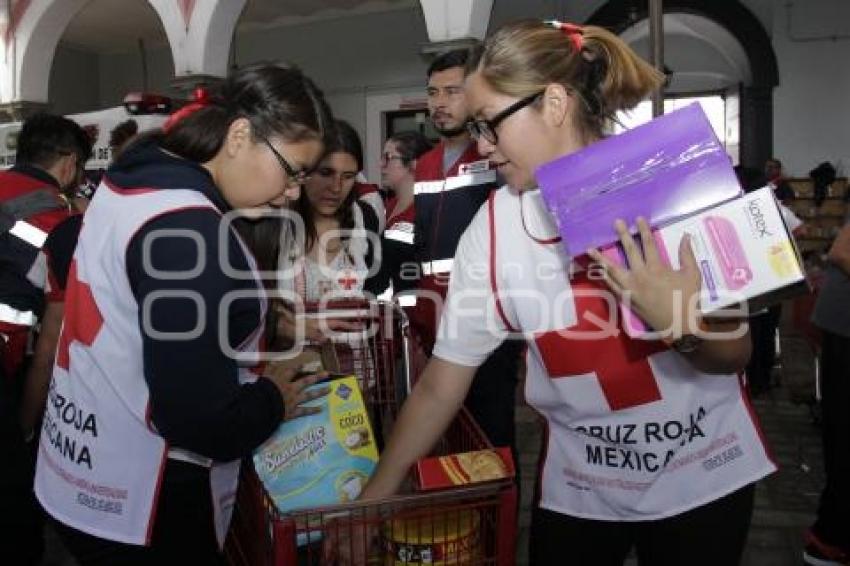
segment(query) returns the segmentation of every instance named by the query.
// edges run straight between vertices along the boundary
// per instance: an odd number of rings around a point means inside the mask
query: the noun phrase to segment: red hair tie
[[[555,20],[547,20],[545,23],[559,30],[568,36],[574,47],[576,52],[580,52],[583,46],[583,35],[584,31],[582,27],[578,25],[566,22],[562,22]]]
[[[202,87],[198,87],[193,92],[193,98],[192,102],[172,113],[162,127],[163,131],[167,132],[173,128],[176,124],[195,112],[211,104],[209,95],[206,89]]]

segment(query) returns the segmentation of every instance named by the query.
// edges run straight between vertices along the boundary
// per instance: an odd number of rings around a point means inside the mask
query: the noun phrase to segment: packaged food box
[[[329,386],[329,394],[308,404],[323,409],[319,413],[284,422],[267,441],[256,450],[253,459],[255,468],[267,491],[281,512],[352,501],[357,497],[373,472],[378,460],[378,452],[369,417],[355,376],[348,376],[315,385],[309,389]]]
[[[515,471],[510,449],[503,447],[491,449],[426,458],[416,462],[416,474],[420,490],[442,489],[451,487],[514,477]]]

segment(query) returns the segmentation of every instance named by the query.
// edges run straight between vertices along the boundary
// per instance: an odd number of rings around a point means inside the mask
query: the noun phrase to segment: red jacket
[[[23,359],[28,335],[33,322],[42,316],[44,305],[44,284],[46,280],[46,265],[40,253],[44,238],[61,222],[71,215],[70,207],[63,205],[57,181],[43,170],[20,164],[7,171],[0,171],[0,204],[32,192],[45,189],[55,193],[57,200],[57,209],[36,214],[23,219],[28,225],[27,229],[37,237],[29,241],[21,238],[10,232],[0,234],[0,320],[0,332],[6,336],[6,340],[0,340],[0,346],[5,345],[3,353],[3,364],[8,375],[14,375]]]
[[[491,192],[497,187],[496,173],[490,166],[488,160],[480,155],[474,143],[470,143],[466,150],[444,175],[443,171],[444,141],[418,159],[415,175],[415,255],[423,267],[418,289],[437,293],[443,299],[447,291],[452,260],[461,236]],[[411,314],[412,321],[422,337],[424,345],[429,352],[435,337],[442,305],[424,298],[419,298]]]

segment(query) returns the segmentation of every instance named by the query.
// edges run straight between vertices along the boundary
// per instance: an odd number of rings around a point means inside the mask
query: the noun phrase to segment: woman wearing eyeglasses
[[[614,35],[598,27],[524,21],[504,27],[488,39],[465,81],[473,121],[470,128],[479,150],[503,175],[508,185],[493,194],[467,230],[459,245],[440,331],[431,360],[405,406],[363,498],[382,497],[397,490],[410,466],[427,452],[458,410],[479,364],[510,334],[521,335],[528,345],[525,399],[545,418],[546,430],[530,536],[531,564],[620,565],[635,546],[640,564],[737,564],[743,551],[752,510],[754,482],[774,471],[738,377],[750,354],[749,337],[736,320],[721,324],[701,320],[694,300],[702,282],[688,241],[680,247],[681,270],[664,266],[645,222],[638,222],[643,252],[621,222],[616,227],[629,260],[630,270],[612,265],[593,250],[589,257],[566,257],[554,220],[543,205],[534,176],[535,168],[551,160],[579,150],[601,138],[605,124],[617,111],[632,108],[661,83],[662,77]],[[652,328],[660,329],[662,340],[631,339],[618,319],[617,300],[624,297]]]
[[[323,150],[323,138],[333,119],[321,93],[298,69],[272,66],[244,68],[225,81],[216,97],[202,97],[173,116],[161,133],[130,146],[107,172],[87,212],[68,274],[65,292],[65,315],[41,433],[35,491],[63,540],[81,565],[224,563],[220,552],[230,519],[240,463],[285,420],[305,414],[303,388],[320,378],[314,375],[293,383],[291,374],[259,379],[250,369],[256,366],[267,300],[252,256],[229,222],[239,214],[254,219],[286,206],[299,195],[304,170],[311,170]]]
[[[413,245],[415,216],[414,203],[415,172],[417,159],[432,148],[433,144],[420,132],[410,131],[395,134],[386,141],[381,158],[382,186],[393,195],[386,202],[386,229],[382,236],[382,260],[377,287],[383,290],[391,283],[394,294],[416,287],[418,268]],[[410,267],[410,273],[405,273],[405,266]]]

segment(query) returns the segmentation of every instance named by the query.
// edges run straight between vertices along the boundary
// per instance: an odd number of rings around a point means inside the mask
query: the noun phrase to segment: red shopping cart
[[[380,500],[350,503],[281,513],[275,506],[250,464],[246,463],[243,467],[231,528],[225,547],[226,558],[233,566],[312,566],[324,563],[323,554],[329,540],[342,547],[365,548],[368,556],[364,564],[395,565],[399,564],[482,565],[509,566],[515,563],[517,491],[512,478],[430,492],[419,491],[415,477],[412,473],[403,494]],[[335,333],[333,341],[340,356],[340,370],[355,373],[360,377],[366,403],[375,422],[376,437],[388,433],[412,381],[420,369],[412,358],[412,341],[408,321],[402,310],[392,303],[363,303],[334,304],[332,317],[358,321],[357,330]],[[433,450],[434,456],[492,448],[485,436],[469,414],[463,409]]]

